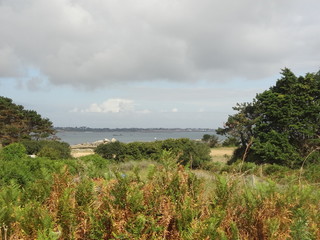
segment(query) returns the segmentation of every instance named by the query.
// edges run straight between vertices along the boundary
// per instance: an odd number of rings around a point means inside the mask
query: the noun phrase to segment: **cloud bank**
[[[79,112],[98,113],[115,113],[126,112],[130,112],[134,111],[134,103],[132,100],[124,99],[109,99],[100,104],[96,103],[92,103],[88,108],[80,110],[77,108],[73,109],[72,112]]]
[[[140,0],[136,1],[124,0],[77,0],[1,0],[0,5],[0,77],[27,78],[31,68],[39,71],[44,78],[57,85],[68,85],[90,89],[137,81],[165,80],[170,81],[196,81],[200,80],[219,81],[235,78],[249,79],[264,78],[279,72],[280,68],[287,66],[302,70],[312,71],[319,66],[320,28],[319,1],[278,0],[262,1],[250,0],[234,1],[204,0],[200,1],[192,0]],[[35,81],[31,79],[30,85],[34,88]]]

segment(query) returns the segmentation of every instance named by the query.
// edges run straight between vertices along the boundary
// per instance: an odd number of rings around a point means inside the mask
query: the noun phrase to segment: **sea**
[[[72,145],[84,143],[90,143],[101,140],[107,139],[112,140],[113,138],[119,141],[124,143],[137,142],[149,142],[159,140],[165,140],[171,138],[175,139],[182,138],[188,138],[192,140],[201,140],[204,134],[215,134],[215,130],[209,131],[195,130],[189,131],[191,130],[172,130],[168,129],[166,130],[151,130],[119,131],[65,131],[58,131],[56,135],[60,140],[68,143]]]

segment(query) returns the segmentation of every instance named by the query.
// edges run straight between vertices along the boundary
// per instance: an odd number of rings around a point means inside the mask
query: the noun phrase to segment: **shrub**
[[[0,174],[1,183],[0,185],[6,185],[12,182],[16,183],[21,186],[24,186],[33,179],[33,177],[28,168],[25,164],[18,164],[15,162],[11,161],[9,162],[5,162],[1,164],[0,165],[1,169]]]
[[[50,147],[54,149],[59,152],[59,158],[62,159],[66,159],[71,157],[71,151],[70,146],[69,144],[65,142],[55,141],[43,141],[42,143],[43,147],[46,146]]]
[[[164,151],[170,151],[176,158],[177,162],[184,165],[188,164],[192,167],[199,167],[205,162],[210,160],[210,149],[207,144],[196,142],[191,140],[187,138],[183,138],[179,139],[168,139],[164,141],[149,142],[143,143],[137,142],[126,144],[118,142],[99,145],[95,150],[96,153],[107,159],[115,159],[116,161],[133,160],[150,159],[158,161],[161,159],[162,153]]]
[[[310,164],[309,166],[308,164],[304,170],[304,176],[308,181],[313,182],[315,183],[320,182],[320,173],[319,175],[320,169],[320,165],[318,164]]]
[[[289,168],[287,167],[275,164],[267,164],[263,169],[264,174],[269,175],[285,175],[285,173],[289,171]]]
[[[4,147],[1,151],[1,158],[6,161],[14,161],[22,159],[22,158],[26,157],[26,149],[23,144],[18,143],[14,143]]]
[[[93,155],[84,156],[80,158],[78,162],[81,168],[78,172],[82,172],[87,174],[86,175],[92,178],[103,178],[105,177],[105,173],[109,171],[108,170],[109,161],[105,159],[97,154],[93,154]]]
[[[46,157],[54,160],[61,159],[66,159],[71,157],[71,152],[69,144],[64,142],[54,141],[40,141],[41,148],[39,152],[38,151],[38,155],[42,157]]]
[[[38,154],[38,153],[41,149],[42,148],[42,144],[40,144],[44,141],[28,140],[23,140],[19,143],[23,144],[26,149],[27,153],[27,154],[31,155],[34,154]]]
[[[80,160],[81,160],[86,163],[92,163],[94,167],[101,169],[103,169],[107,167],[109,163],[107,160],[96,154],[91,154],[93,155],[89,155],[81,157]]]
[[[96,153],[107,159],[113,159],[117,161],[123,161],[125,157],[126,149],[126,145],[123,143],[116,141],[117,142],[113,142],[106,144],[101,144],[95,149],[95,153]]]
[[[161,147],[162,150],[171,151],[171,153],[175,155],[177,157],[177,161],[183,165],[187,165],[188,164],[192,167],[196,168],[201,166],[204,162],[209,161],[210,161],[210,148],[205,144],[193,141],[187,138],[182,138],[180,139],[168,139],[162,142]]]
[[[59,159],[59,155],[60,155],[58,150],[48,146],[44,146],[40,151],[38,154],[39,157],[46,157],[50,159],[55,160]]]
[[[126,146],[126,158],[130,159],[131,160],[152,159],[157,159],[159,156],[161,151],[160,146],[160,142],[131,142],[133,143],[128,143]]]
[[[89,203],[93,201],[94,191],[94,185],[92,180],[88,178],[83,178],[80,183],[76,186],[75,193],[75,200],[78,206],[80,206],[84,207],[89,205]]]
[[[204,134],[202,138],[202,142],[206,143],[206,145],[207,143],[209,147],[213,148],[217,146],[219,142],[219,140],[217,136],[215,135]]]

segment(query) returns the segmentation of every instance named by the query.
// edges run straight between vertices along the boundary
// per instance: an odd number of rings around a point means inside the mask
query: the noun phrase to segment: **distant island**
[[[186,132],[210,132],[214,131],[214,129],[206,128],[94,128],[83,126],[79,127],[55,127],[55,130],[60,132],[64,131],[73,132],[120,132],[146,132],[165,131]]]

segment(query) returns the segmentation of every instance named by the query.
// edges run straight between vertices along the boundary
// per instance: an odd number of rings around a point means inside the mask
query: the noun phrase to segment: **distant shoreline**
[[[55,127],[56,132],[57,131],[74,132],[164,132],[168,131],[181,132],[210,132],[215,131],[215,129],[209,128],[100,128],[80,127]]]

